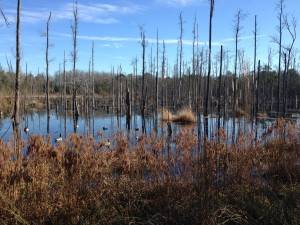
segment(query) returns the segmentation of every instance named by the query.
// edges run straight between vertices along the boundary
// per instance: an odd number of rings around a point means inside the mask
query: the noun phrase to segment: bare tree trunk
[[[207,77],[206,90],[205,103],[204,116],[207,117],[208,115],[209,100],[209,96],[210,90],[209,91],[210,85],[211,67],[211,59],[212,41],[212,21],[214,9],[214,0],[210,0],[210,11],[209,28],[209,44],[208,61],[208,72]],[[208,137],[208,130],[207,132],[206,131]]]
[[[16,31],[16,68],[15,87],[15,95],[14,104],[13,117],[13,128],[16,141],[16,147],[17,155],[18,159],[20,154],[19,149],[19,125],[20,121],[19,116],[19,101],[20,89],[19,85],[20,75],[20,63],[21,59],[20,52],[20,28],[21,8],[21,0],[18,0],[17,7],[17,12]]]
[[[277,111],[278,117],[280,114],[280,84],[281,68],[282,50],[282,43],[283,25],[283,6],[284,0],[279,0],[279,12],[278,16],[279,22],[279,41],[278,46],[279,44],[278,59],[278,68],[277,93]]]
[[[256,83],[256,107],[255,111],[256,115],[256,119],[258,117],[259,109],[259,97],[260,91],[259,93],[260,85],[260,72],[261,68],[260,59],[258,62],[258,69]]]
[[[220,129],[220,125],[221,111],[221,94],[222,84],[221,86],[222,82],[223,62],[223,45],[221,45],[220,60],[220,69],[219,74],[218,91],[218,130]]]
[[[233,114],[234,118],[236,116],[237,104],[237,73],[238,55],[238,47],[239,37],[241,29],[240,22],[241,22],[241,18],[242,14],[241,10],[238,10],[237,14],[236,15],[235,35],[235,55],[234,72],[234,89],[233,110]]]
[[[197,103],[196,102],[196,94],[197,96],[196,92],[197,88],[196,79],[195,80],[196,76],[196,61],[195,63],[196,59],[195,54],[196,53],[195,49],[196,41],[196,30],[197,20],[196,15],[194,19],[193,29],[192,34],[193,32],[193,37],[192,54],[192,69],[193,85],[193,104]]]
[[[284,118],[286,115],[286,92],[287,86],[286,88],[287,80],[287,56],[285,52],[283,57],[284,59],[284,68],[283,79],[282,86],[283,94],[282,99],[283,97],[282,102],[283,102],[282,111]]]
[[[72,56],[73,56],[73,80],[73,91],[72,102],[73,120],[73,127],[75,134],[77,131],[77,123],[79,114],[77,106],[77,77],[76,73],[77,53],[77,44],[78,24],[78,9],[77,2],[76,0],[75,5],[73,5],[73,19],[74,19],[72,27],[73,48]]]
[[[156,96],[155,102],[156,101],[155,105],[156,115],[155,114],[156,118],[156,126],[157,128],[158,114],[158,107],[159,95],[158,82],[159,66],[159,40],[158,29],[157,32],[157,44],[156,48],[157,46],[156,53],[156,76],[155,80],[156,84],[155,86]]]
[[[67,135],[66,132],[66,126],[67,110],[67,84],[66,67],[66,59],[65,52],[64,50],[64,54],[63,71],[63,76],[64,82],[63,80],[64,86],[63,90],[64,100],[64,133],[65,139]]]
[[[145,117],[145,98],[146,100],[145,91],[145,58],[145,54],[146,46],[145,33],[142,27],[141,30],[141,37],[142,55],[142,95],[141,112],[142,120],[144,121]],[[143,132],[145,132],[144,122],[142,128]]]
[[[25,75],[24,90],[24,104],[23,102],[24,108],[24,112],[23,112],[25,116],[26,120],[25,121],[25,127],[27,127],[28,126],[27,121],[27,110],[26,106],[27,100],[27,92],[28,88],[27,90],[28,84],[28,77],[27,62],[26,64]]]
[[[182,90],[182,72],[183,56],[183,20],[182,13],[181,11],[179,18],[180,22],[179,20],[180,26],[180,33],[179,46],[180,50],[179,55],[179,105],[181,105],[182,97],[181,88]]]
[[[254,59],[253,76],[253,81],[252,86],[253,84],[252,102],[252,116],[253,118],[255,114],[256,116],[256,113],[254,109],[255,109],[254,107],[255,99],[254,101],[255,92],[255,88],[258,88],[255,86],[256,82],[256,65],[257,49],[257,17],[255,14],[255,21],[254,38]]]
[[[128,130],[132,129],[131,128],[131,115],[130,110],[131,106],[130,99],[130,94],[128,86],[126,89],[126,125]]]
[[[166,68],[165,69],[166,65],[166,54],[165,43],[163,40],[163,49],[162,64],[162,82],[161,80],[162,84],[161,83],[162,91],[161,104],[162,112],[163,110],[165,105],[164,101],[165,95],[165,89],[166,91],[165,85],[165,81],[164,83]]]
[[[51,11],[50,13],[47,22],[46,39],[46,95],[47,119],[47,132],[49,135],[50,129],[50,110],[49,93],[49,31],[51,19]]]

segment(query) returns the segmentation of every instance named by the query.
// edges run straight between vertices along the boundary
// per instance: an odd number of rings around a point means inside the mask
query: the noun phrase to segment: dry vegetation
[[[162,121],[169,122],[182,123],[186,124],[191,123],[196,123],[196,117],[191,109],[187,108],[182,108],[184,109],[179,110],[175,115],[171,112],[168,110],[164,109],[161,114],[161,117]]]
[[[0,97],[0,110],[1,116],[0,118],[5,116],[9,115],[10,111],[11,113],[12,106],[12,102],[11,98],[7,97]]]
[[[225,134],[222,130],[218,139],[205,144],[206,160],[198,150],[197,137],[188,129],[183,129],[171,144],[167,141],[153,137],[144,137],[135,147],[129,147],[126,137],[120,134],[115,137],[112,149],[108,149],[100,142],[96,142],[91,138],[81,137],[74,135],[58,145],[52,145],[50,140],[37,136],[32,137],[27,145],[23,144],[27,154],[19,160],[15,160],[14,149],[10,143],[0,143],[0,224],[166,224],[296,224],[300,222],[299,148],[300,150],[299,128],[280,120],[275,127],[270,128],[261,141],[253,145],[253,141],[248,137],[239,137],[237,144],[229,146],[225,144]]]

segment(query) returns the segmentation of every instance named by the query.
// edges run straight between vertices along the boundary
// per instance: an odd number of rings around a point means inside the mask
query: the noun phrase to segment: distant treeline
[[[188,70],[182,74],[181,99],[178,99],[178,91],[176,88],[179,78],[175,76],[167,76],[163,79],[158,77],[159,88],[158,92],[159,106],[163,106],[175,110],[181,107],[189,105],[197,111],[203,109],[205,90],[207,80],[207,76],[201,73],[194,75]],[[94,72],[94,86],[95,94],[99,97],[109,97],[117,103],[119,97],[122,108],[125,104],[126,90],[129,90],[131,101],[135,105],[139,105],[141,100],[142,76],[134,74],[110,73],[104,73]],[[234,74],[228,70],[222,77],[221,86],[217,75],[210,77],[210,97],[209,112],[216,112],[220,94],[221,109],[224,113],[231,111],[231,107],[233,103]],[[258,107],[259,112],[265,112],[276,111],[278,91],[277,84],[277,72],[266,66],[260,72],[260,79],[258,87],[259,102]],[[247,74],[241,74],[237,79],[237,99],[238,109],[246,112],[250,114],[253,99],[252,80],[252,71]],[[287,74],[286,79],[287,86],[282,86],[279,91],[284,94],[283,88],[286,88],[287,110],[297,110],[299,105],[300,87],[300,73],[293,69],[290,69]],[[21,79],[21,92],[25,93],[29,98],[32,95],[46,95],[46,77],[42,74],[22,74]],[[155,100],[155,96],[156,76],[146,72],[145,77],[145,87],[147,94],[146,103],[148,110],[154,110]],[[14,86],[14,73],[0,71],[0,91],[2,96],[8,96],[12,95]],[[86,72],[78,71],[77,94],[83,96],[92,90],[91,74]],[[57,72],[54,76],[51,76],[49,80],[50,92],[51,95],[61,95],[63,91],[63,74]],[[67,95],[72,95],[72,73],[67,71],[67,83],[66,85]],[[280,103],[282,108],[285,95],[281,94],[282,98]]]

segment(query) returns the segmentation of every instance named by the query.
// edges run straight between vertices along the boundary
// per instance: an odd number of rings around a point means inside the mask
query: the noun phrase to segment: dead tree
[[[129,89],[127,86],[126,91],[126,101],[125,99],[126,103],[126,126],[129,131],[131,127],[130,128],[131,121],[130,123],[131,119],[131,115],[130,108],[131,110],[130,95]],[[127,85],[127,82],[126,83]]]
[[[183,20],[182,13],[181,11],[179,18],[180,31],[179,44],[179,90],[179,104],[181,104],[181,98],[182,92],[181,94],[182,82],[182,74],[183,58]]]
[[[141,28],[141,37],[142,55],[142,95],[141,110],[141,114],[143,121],[145,117],[145,106],[146,102],[145,89],[145,63],[146,45],[145,32],[143,28]],[[143,132],[145,132],[145,131],[144,122],[143,123]]]
[[[46,57],[45,55],[46,63],[46,100],[47,118],[47,132],[49,135],[50,129],[50,110],[49,93],[49,33],[51,18],[52,15],[50,11],[49,16],[47,21],[46,34]]]
[[[63,81],[64,85],[63,89],[64,101],[64,129],[65,139],[66,137],[66,126],[67,110],[67,83],[66,66],[66,59],[65,52],[64,50],[64,54],[63,69]]]
[[[260,73],[261,69],[260,60],[258,62],[258,69],[257,73],[256,86],[255,84],[256,88],[256,106],[255,108],[256,118],[258,117],[259,109],[259,99],[260,91],[259,93],[260,87]]]
[[[112,67],[112,74],[111,72],[112,78],[111,77],[112,81],[112,111],[114,115],[115,112],[115,80],[114,82],[115,78],[115,74],[114,67]]]
[[[237,98],[237,75],[238,57],[238,46],[240,34],[241,28],[242,30],[241,24],[242,14],[242,10],[241,12],[240,8],[235,16],[235,28],[234,26],[235,34],[235,54],[234,71],[234,84],[233,89],[234,87],[233,94],[233,114],[235,118],[237,107],[237,103],[238,105]]]
[[[162,63],[162,79],[161,83],[162,82],[161,86],[162,88],[161,105],[162,111],[163,111],[165,105],[166,105],[164,101],[165,97],[165,89],[166,91],[165,84],[166,86],[164,79],[165,81],[166,67],[166,52],[165,43],[163,40],[163,46]]]
[[[252,115],[254,118],[255,113],[254,106],[255,99],[254,101],[255,92],[255,88],[258,88],[255,86],[256,82],[256,65],[257,49],[257,17],[255,14],[254,34],[254,57],[253,74],[253,78],[252,82],[253,87],[252,100]]]
[[[278,5],[278,13],[277,17],[279,22],[279,24],[277,28],[279,35],[279,39],[277,38],[273,38],[273,39],[278,45],[278,66],[277,85],[277,111],[278,117],[280,114],[280,99],[281,93],[280,88],[281,70],[282,51],[282,39],[284,26],[283,22],[283,18],[284,12],[283,13],[284,7],[284,0],[279,0]]]
[[[273,79],[271,79],[271,82],[270,87],[271,85],[270,92],[270,96],[271,100],[270,105],[270,109],[271,113],[273,111],[274,91]],[[271,47],[268,51],[268,66],[267,71],[270,76],[270,72],[272,68],[272,50]]]
[[[192,69],[193,85],[193,91],[194,89],[193,96],[193,103],[195,103],[197,86],[196,87],[196,83],[195,80],[196,82],[195,76],[196,78],[196,55],[195,57],[196,51],[196,31],[197,21],[197,17],[195,16],[194,20],[193,29],[192,34],[193,32],[193,36],[192,53]]]
[[[222,81],[223,65],[223,45],[221,45],[220,58],[220,68],[219,73],[218,90],[218,130],[220,129],[220,125],[221,111],[221,97]]]
[[[91,72],[92,74],[91,73],[92,78],[92,109],[94,113],[94,111],[96,106],[95,105],[95,80],[94,65],[94,40],[92,43],[92,62],[91,60],[92,68]]]
[[[158,82],[159,66],[159,38],[158,29],[157,32],[157,40],[155,41],[157,41],[156,45],[157,43],[156,56],[156,70],[155,87],[156,99],[155,97],[156,104],[155,102],[156,118],[156,122],[157,124],[158,114],[158,109],[159,93]]]
[[[287,86],[286,88],[287,84],[287,55],[284,51],[283,55],[284,65],[283,79],[282,86],[283,94],[282,99],[283,97],[282,101],[283,105],[282,106],[282,113],[285,118],[286,114],[286,92]]]
[[[19,139],[19,125],[20,121],[19,116],[19,102],[20,88],[19,84],[20,80],[20,63],[21,59],[20,52],[20,29],[21,9],[21,0],[18,0],[17,5],[17,12],[16,31],[16,68],[15,87],[15,95],[14,104],[13,117],[12,115],[13,121],[13,127],[15,135],[17,140]],[[17,151],[19,146],[17,141]]]
[[[79,114],[77,106],[77,81],[76,68],[77,58],[78,60],[77,51],[77,45],[78,25],[78,9],[77,0],[74,5],[73,3],[73,24],[71,27],[72,31],[73,47],[72,55],[73,61],[73,69],[72,73],[73,81],[73,86],[72,103],[73,121],[73,125],[74,131],[76,134],[77,128],[77,123]]]
[[[292,21],[288,21],[288,19],[285,15],[284,20],[284,24],[290,36],[291,42],[288,46],[284,46],[283,48],[285,49],[287,59],[285,64],[286,68],[286,72],[284,80],[285,81],[284,96],[284,114],[286,113],[287,107],[287,103],[288,99],[287,98],[289,86],[288,84],[290,65],[291,67],[292,55],[292,54],[297,36],[296,30],[297,26],[297,22],[294,16],[291,20]]]
[[[211,59],[212,41],[212,23],[214,8],[214,0],[210,0],[210,9],[209,26],[209,43],[208,60],[208,70],[206,86],[205,104],[204,112],[204,116],[207,117],[208,115],[209,98],[209,94],[210,90],[209,91],[210,85],[211,67]],[[207,132],[208,134],[208,131]]]
[[[0,13],[2,17],[3,18],[6,25],[7,26],[9,26],[9,22],[7,18],[2,9],[1,7],[0,9]]]

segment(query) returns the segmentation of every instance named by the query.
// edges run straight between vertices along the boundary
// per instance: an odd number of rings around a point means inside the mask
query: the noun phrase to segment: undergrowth
[[[94,225],[99,224],[172,224],[177,225],[192,224],[223,225],[240,224],[263,225],[288,224],[295,225],[300,223],[300,190],[299,155],[300,144],[299,127],[279,120],[275,125],[268,130],[260,141],[249,140],[248,136],[240,136],[236,143],[231,145],[226,143],[226,133],[221,130],[215,139],[205,143],[199,152],[197,137],[188,129],[184,129],[172,140],[151,136],[144,136],[134,147],[129,147],[126,135],[118,134],[114,139],[111,149],[89,137],[71,136],[63,142],[52,146],[50,139],[37,136],[32,136],[27,144],[21,143],[26,152],[21,158],[16,159],[13,143],[0,142],[0,224],[43,224],[47,225],[84,224]]]

